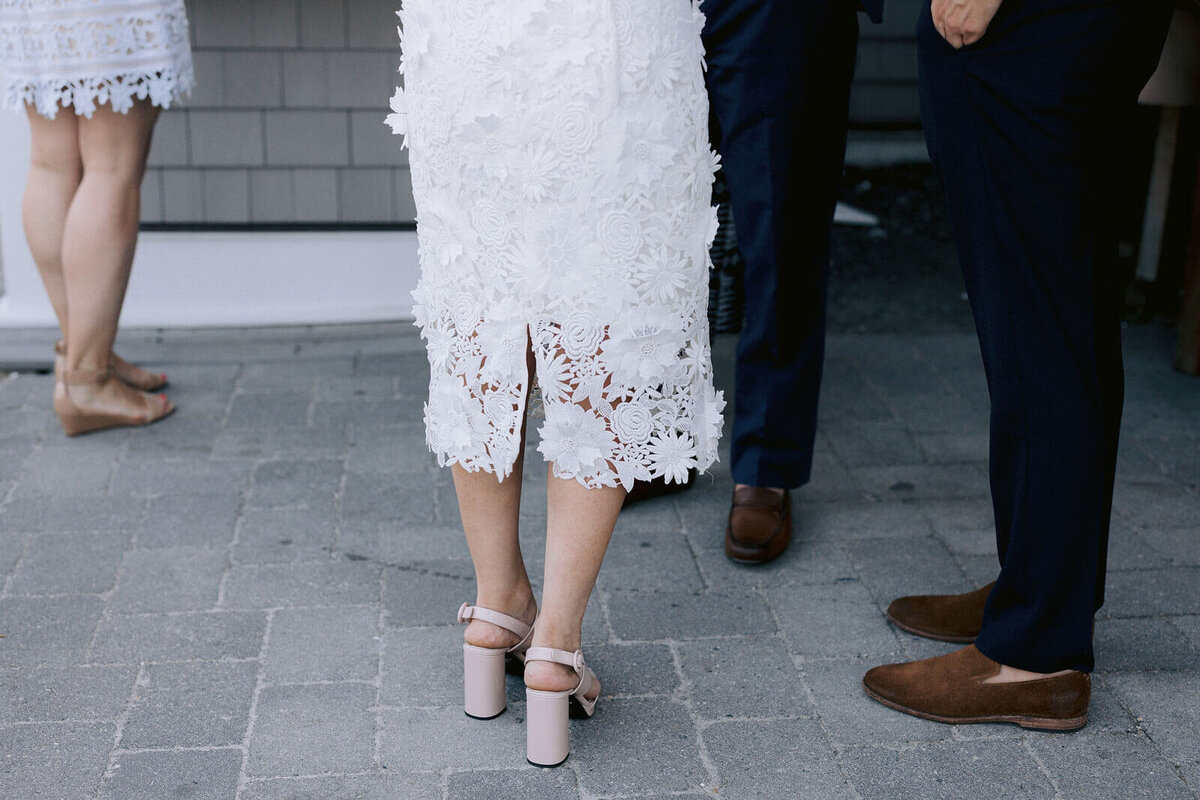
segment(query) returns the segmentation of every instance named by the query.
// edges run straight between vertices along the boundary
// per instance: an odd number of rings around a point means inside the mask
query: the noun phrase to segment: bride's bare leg
[[[31,161],[23,202],[23,219],[27,242],[64,335],[68,325],[68,304],[63,272],[62,245],[68,212],[82,178],[83,166],[79,149],[77,117],[71,108],[61,109],[54,121],[43,117],[31,106],[26,107],[31,132]]]
[[[493,473],[467,472],[455,464],[452,469],[462,522],[475,570],[477,586],[476,605],[504,613],[527,622],[533,622],[537,608],[524,563],[518,538],[519,509],[521,490],[522,460],[518,459],[513,473],[501,483]],[[464,633],[465,642],[476,646],[493,648],[514,646],[520,638],[505,629],[481,620],[472,620]]]
[[[483,472],[469,472],[454,464],[452,470],[462,523],[475,569],[477,586],[476,605],[504,613],[530,623],[538,611],[519,544],[519,515],[526,429],[523,421],[521,435],[521,451],[509,476],[501,483],[496,475]],[[464,632],[464,641],[475,646],[495,648],[515,646],[520,639],[510,631],[481,620],[472,620]],[[532,369],[532,352],[526,358]]]
[[[583,617],[626,493],[622,487],[587,489],[574,479],[560,479],[551,475],[548,479],[548,524],[542,609],[533,641],[534,645],[573,651],[580,648]],[[572,669],[556,663],[532,661],[525,668],[525,685],[542,691],[561,691],[574,688],[580,679]]]

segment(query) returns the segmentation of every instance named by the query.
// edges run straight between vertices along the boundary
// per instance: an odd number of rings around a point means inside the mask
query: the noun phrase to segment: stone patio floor
[[[523,760],[523,693],[510,678],[510,711],[493,722],[476,722],[462,715],[458,604],[473,597],[472,575],[449,478],[427,455],[420,426],[426,369],[419,341],[406,325],[262,332],[132,334],[123,352],[168,368],[179,413],[160,426],[67,440],[50,413],[51,377],[22,372],[0,384],[0,797],[137,800],[383,800],[441,798],[1197,798],[1200,781],[1200,382],[1170,370],[1171,335],[1143,327],[1128,331],[1128,401],[1105,606],[1096,624],[1098,667],[1088,728],[1073,734],[1038,734],[1007,726],[946,726],[902,716],[866,699],[858,682],[870,665],[949,651],[890,628],[881,610],[900,593],[968,590],[994,578],[997,570],[986,482],[986,393],[973,336],[839,336],[830,342],[815,479],[798,494],[798,539],[784,559],[757,570],[727,563],[720,548],[731,479],[724,463],[689,493],[630,509],[620,520],[585,626],[585,649],[605,684],[597,717],[572,726],[574,754],[560,770],[535,770]],[[531,574],[539,579],[545,514],[545,466],[535,457],[525,478],[524,532]],[[0,349],[48,352],[44,334],[8,334]],[[715,348],[726,385],[733,340],[721,338]]]

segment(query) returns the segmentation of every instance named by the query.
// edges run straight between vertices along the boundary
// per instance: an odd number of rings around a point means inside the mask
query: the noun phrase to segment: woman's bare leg
[[[80,153],[77,117],[70,108],[60,110],[54,121],[42,116],[31,106],[26,106],[31,133],[31,162],[24,195],[23,218],[27,242],[64,335],[68,325],[68,304],[63,272],[62,248],[64,231],[69,209],[82,179],[83,167]]]
[[[477,584],[476,605],[504,613],[527,622],[533,622],[537,609],[519,545],[518,530],[522,463],[519,459],[511,475],[501,483],[493,473],[468,472],[456,465],[452,468],[463,526],[474,565]],[[472,620],[464,633],[465,642],[480,647],[510,647],[518,643],[518,637],[505,629],[481,620]]]
[[[108,367],[137,241],[141,184],[153,129],[159,111],[146,101],[138,101],[127,114],[116,113],[107,106],[98,107],[91,119],[79,118],[79,144],[84,173],[67,216],[62,248],[67,304],[70,312],[66,334],[69,369],[104,369]]]
[[[572,651],[580,648],[583,617],[626,493],[622,487],[587,489],[574,479],[560,479],[551,475],[548,479],[548,524],[542,608],[533,644]],[[535,661],[527,663],[524,680],[529,687],[545,691],[561,691],[574,688],[579,679],[571,668],[554,663]]]
[[[111,355],[137,242],[141,184],[154,125],[159,111],[146,101],[138,101],[127,114],[116,113],[107,106],[98,107],[91,119],[79,118],[79,149],[84,173],[67,215],[62,246],[62,264],[69,313],[65,332],[68,370],[105,370],[111,366]],[[130,388],[118,379],[101,384],[72,386],[72,400],[93,411],[139,414],[147,419],[165,412],[171,406],[164,396],[154,396]]]
[[[514,465],[512,474],[500,483],[496,475],[483,472],[469,472],[456,465],[452,469],[461,517],[476,575],[477,586],[476,605],[504,613],[530,623],[538,611],[519,544],[519,515],[525,444],[525,425],[523,421],[521,435],[521,452]],[[519,640],[512,632],[481,620],[472,620],[464,633],[465,642],[476,646],[494,648],[515,646]],[[526,357],[532,370],[532,352]]]

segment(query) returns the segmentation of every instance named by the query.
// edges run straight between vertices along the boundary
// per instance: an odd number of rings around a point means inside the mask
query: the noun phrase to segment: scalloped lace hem
[[[624,487],[629,492],[636,481],[648,481],[660,478],[667,484],[677,483],[682,485],[689,482],[689,471],[693,470],[699,475],[705,475],[720,459],[715,451],[702,457],[690,460],[683,473],[659,463],[652,463],[646,472],[635,477],[625,464],[611,466],[607,469],[586,473],[563,465],[560,461],[543,454],[544,461],[551,466],[553,477],[565,480],[574,480],[587,489]],[[435,457],[440,468],[457,466],[467,473],[483,473],[497,476],[497,482],[502,483],[514,474],[516,458],[503,462],[486,459],[475,459],[467,455],[429,445],[430,452]]]
[[[53,120],[60,109],[72,107],[77,115],[91,118],[97,107],[108,104],[117,113],[128,113],[135,101],[149,99],[152,105],[165,109],[189,95],[194,85],[193,73],[189,70],[182,71],[168,67],[153,71],[134,71],[62,81],[51,78],[31,79],[14,78],[4,82],[3,105],[6,109],[18,110],[32,104],[40,115]]]

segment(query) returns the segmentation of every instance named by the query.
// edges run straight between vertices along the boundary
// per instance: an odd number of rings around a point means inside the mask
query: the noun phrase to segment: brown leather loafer
[[[626,507],[647,500],[682,492],[693,487],[698,474],[695,469],[688,472],[688,481],[684,483],[667,483],[664,478],[657,478],[650,481],[636,481],[633,487],[627,494],[622,507]]]
[[[972,644],[951,654],[914,662],[880,666],[868,671],[863,680],[864,689],[871,698],[891,708],[919,717],[945,723],[958,724],[1003,722],[1016,724],[1024,728],[1053,731],[1073,731],[1086,725],[1090,697],[1090,675],[1075,670],[1065,674],[1014,683],[985,683],[987,679],[999,673],[1000,665],[983,654]]]
[[[945,642],[966,644],[974,642],[980,631],[987,598],[995,584],[994,582],[975,591],[957,595],[925,595],[901,597],[893,601],[887,610],[886,616],[896,627],[918,636]]]
[[[725,539],[725,553],[731,560],[745,564],[764,564],[776,558],[784,552],[790,543],[792,535],[792,525],[790,495],[787,491],[781,495],[770,489],[754,487],[735,488]]]

